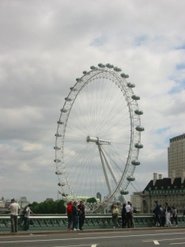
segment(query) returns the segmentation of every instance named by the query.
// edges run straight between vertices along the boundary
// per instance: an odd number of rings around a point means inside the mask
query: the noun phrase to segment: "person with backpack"
[[[67,210],[68,225],[68,231],[72,230],[73,228],[73,205],[72,201],[71,201],[67,203],[66,212]]]

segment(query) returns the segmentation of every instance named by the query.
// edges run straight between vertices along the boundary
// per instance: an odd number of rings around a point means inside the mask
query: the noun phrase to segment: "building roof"
[[[170,143],[176,141],[180,140],[185,139],[185,133],[183,134],[182,134],[178,136],[174,137],[170,139]]]
[[[185,180],[181,180],[181,178],[179,177],[177,178],[172,179],[170,178],[166,178],[154,180],[151,180],[145,188],[143,192],[148,191],[154,190],[158,189],[158,190],[162,189],[160,190],[171,189],[178,189],[185,188]]]

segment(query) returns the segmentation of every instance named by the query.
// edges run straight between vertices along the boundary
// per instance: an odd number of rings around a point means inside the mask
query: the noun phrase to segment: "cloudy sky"
[[[41,201],[48,197],[57,198],[57,180],[53,163],[54,153],[55,134],[60,111],[70,87],[75,83],[75,78],[81,76],[83,70],[89,70],[90,66],[100,63],[111,63],[121,68],[130,76],[130,80],[136,84],[136,94],[141,96],[140,107],[144,112],[141,124],[146,128],[142,138],[144,146],[140,156],[141,165],[135,173],[136,181],[134,185],[138,190],[142,190],[153,176],[153,172],[157,172],[167,176],[167,150],[169,143],[169,138],[184,133],[185,109],[185,34],[184,30],[185,16],[185,1],[167,0],[116,0],[112,1],[107,0],[0,0],[0,7],[0,113],[0,197],[4,196],[6,198],[26,196],[31,201]]]

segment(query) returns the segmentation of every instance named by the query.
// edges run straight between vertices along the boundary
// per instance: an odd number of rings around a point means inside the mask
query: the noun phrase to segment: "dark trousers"
[[[17,232],[18,230],[18,216],[16,215],[12,215],[10,216],[11,222],[11,232]]]
[[[126,226],[126,214],[124,215],[122,215],[122,228],[125,228]]]
[[[73,226],[73,218],[72,214],[68,214],[68,230],[71,230]]]
[[[81,231],[84,224],[85,216],[84,215],[80,215],[79,218],[79,228]]]
[[[24,229],[25,231],[29,230],[30,221],[29,217],[24,217]]]
[[[126,224],[128,228],[133,227],[133,217],[131,212],[127,212],[126,215]]]
[[[73,229],[78,229],[79,225],[79,216],[77,215],[73,215]]]

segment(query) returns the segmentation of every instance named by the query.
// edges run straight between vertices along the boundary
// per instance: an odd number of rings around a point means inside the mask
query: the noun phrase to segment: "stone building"
[[[156,178],[156,172],[154,175],[154,179],[150,181],[146,187],[141,195],[142,199],[142,211],[145,213],[151,213],[153,210],[156,200],[160,205],[164,206],[166,202],[170,205],[168,206],[174,206],[178,209],[178,213],[184,213],[185,207],[185,180],[180,177],[174,178],[175,179],[169,178],[164,178],[160,177],[160,179]]]

